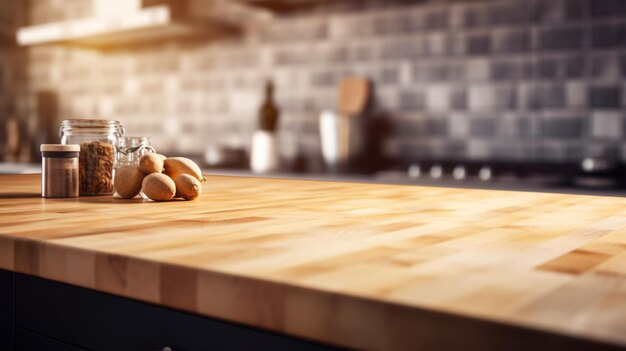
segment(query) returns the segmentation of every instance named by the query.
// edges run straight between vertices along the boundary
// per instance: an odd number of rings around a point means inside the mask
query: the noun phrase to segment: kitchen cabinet
[[[86,351],[86,349],[80,348],[49,337],[19,328],[16,331],[16,345],[15,350],[34,351],[38,351],[42,350],[49,351]]]
[[[119,297],[27,275],[0,270],[0,275],[7,278],[2,281],[2,291],[14,290],[16,351],[41,350],[142,350],[183,350],[187,351],[215,349],[226,350],[257,349],[314,351],[331,349],[330,347],[226,322]],[[3,300],[3,310],[12,305],[13,294],[9,294]],[[5,326],[4,335],[0,340],[7,340],[11,326]],[[13,344],[5,344],[4,350],[13,350]]]
[[[14,273],[0,269],[0,349],[6,349],[11,350],[14,346],[15,337],[14,312],[15,299],[14,292]]]

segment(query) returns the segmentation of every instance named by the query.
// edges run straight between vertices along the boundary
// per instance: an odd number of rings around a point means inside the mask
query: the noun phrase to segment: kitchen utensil
[[[342,79],[339,84],[338,105],[338,109],[341,114],[344,114],[349,117],[361,115],[367,106],[371,92],[371,85],[367,78],[359,77],[348,77]]]
[[[327,167],[332,171],[338,171],[348,166],[349,162],[361,153],[363,146],[363,136],[361,119],[355,118],[351,118],[344,114],[338,114],[332,111],[328,110],[320,114],[319,125],[321,141],[322,155]]]
[[[338,112],[327,110],[321,113],[319,121],[320,136],[322,155],[328,169],[334,172],[348,169],[352,161],[360,155],[364,146],[364,123],[362,118],[352,118],[363,114],[367,106],[370,93],[370,82],[364,77],[348,77],[341,80],[338,93]]]

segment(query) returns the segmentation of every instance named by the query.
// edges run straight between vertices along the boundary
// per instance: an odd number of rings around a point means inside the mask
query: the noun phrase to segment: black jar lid
[[[80,150],[80,145],[74,144],[70,144],[66,145],[62,144],[43,144],[39,147],[43,157],[64,158],[70,158],[77,157]]]

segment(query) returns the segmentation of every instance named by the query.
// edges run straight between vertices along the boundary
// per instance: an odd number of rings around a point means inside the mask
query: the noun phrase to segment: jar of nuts
[[[80,144],[79,165],[79,181],[80,195],[111,195],[113,191],[114,168],[117,155],[116,148],[118,141],[124,134],[124,130],[119,121],[90,119],[72,119],[63,121],[60,130],[61,144]]]

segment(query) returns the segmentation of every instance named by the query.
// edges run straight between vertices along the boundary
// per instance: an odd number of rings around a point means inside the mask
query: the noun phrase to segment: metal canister
[[[54,144],[42,144],[40,148],[42,155],[42,188],[41,193],[43,198],[70,198],[79,196],[79,158],[80,146],[74,144],[70,145]]]

